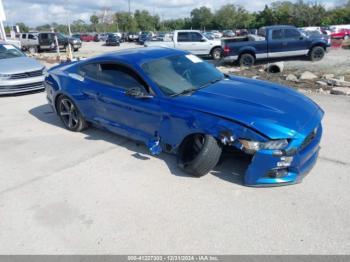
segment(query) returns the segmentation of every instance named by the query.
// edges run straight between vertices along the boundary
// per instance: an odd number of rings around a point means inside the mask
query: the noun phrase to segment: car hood
[[[17,58],[1,59],[0,60],[0,73],[3,74],[15,74],[34,71],[40,70],[44,68],[44,66],[34,59],[33,58],[25,57],[15,57]]]
[[[320,121],[323,115],[322,109],[310,99],[300,93],[289,88],[262,81],[236,77],[231,77],[230,79],[226,79],[202,89],[188,96],[180,96],[175,98],[177,102],[191,109],[211,114],[240,123],[253,129],[263,134],[271,139],[287,138],[291,138],[300,132],[303,133],[303,129],[309,121]]]

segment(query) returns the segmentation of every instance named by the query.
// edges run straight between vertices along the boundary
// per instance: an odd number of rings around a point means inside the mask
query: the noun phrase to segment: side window
[[[26,34],[22,34],[22,39],[26,39]]]
[[[99,78],[100,81],[106,84],[119,87],[121,88],[128,89],[138,87],[144,89],[146,89],[144,83],[143,85],[142,81],[138,75],[126,67],[120,65],[107,63],[105,63],[100,65],[101,69],[101,72]]]
[[[41,33],[41,39],[46,40],[49,38],[47,33],[43,33],[42,35]]]
[[[283,39],[283,30],[281,29],[275,29],[277,30],[273,30],[272,35],[272,39],[275,40],[279,40]]]
[[[28,37],[28,39],[35,40],[37,39],[35,35],[31,34],[29,34]]]
[[[179,32],[178,35],[178,40],[176,41],[181,42],[190,42],[191,40],[191,38],[190,33],[186,32]]]
[[[89,64],[81,66],[78,73],[82,76],[88,78],[92,79],[93,80],[99,80],[98,76],[99,72],[99,65],[97,64],[91,63],[93,64]]]
[[[202,39],[202,35],[196,32],[192,32],[191,35],[192,41],[195,42],[200,42]]]
[[[284,32],[284,38],[287,39],[292,39],[296,40],[300,39],[300,35],[301,36],[298,30],[292,29],[285,29]]]

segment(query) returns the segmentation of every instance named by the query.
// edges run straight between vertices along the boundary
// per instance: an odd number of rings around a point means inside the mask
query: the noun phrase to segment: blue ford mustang
[[[191,175],[201,176],[207,173],[216,166],[223,150],[227,149],[240,151],[251,156],[251,161],[244,176],[244,184],[252,186],[264,186],[283,185],[300,182],[304,176],[314,165],[317,159],[322,131],[321,120],[324,113],[318,105],[308,98],[292,89],[271,83],[223,74],[210,64],[187,52],[164,48],[142,48],[122,51],[103,55],[82,61],[56,66],[48,72],[45,82],[48,100],[61,119],[67,129],[80,132],[91,124],[97,125],[116,133],[144,143],[153,154],[159,154],[163,151],[177,154],[179,167]]]

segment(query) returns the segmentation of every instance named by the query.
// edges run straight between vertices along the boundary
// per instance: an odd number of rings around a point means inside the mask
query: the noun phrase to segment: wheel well
[[[325,51],[326,49],[326,45],[319,43],[314,45],[310,48],[309,52],[311,52],[312,49],[316,47],[322,47]]]
[[[55,107],[56,111],[57,113],[58,111],[58,100],[65,95],[61,94],[60,94],[56,96],[54,102]]]
[[[246,50],[247,51],[243,51],[243,52],[239,54],[238,61],[240,59],[242,55],[246,54],[250,54],[251,55],[255,58],[253,59],[256,59],[256,56],[254,51]]]
[[[212,54],[215,49],[220,48],[222,51],[222,47],[220,46],[215,46],[211,49],[210,54]]]

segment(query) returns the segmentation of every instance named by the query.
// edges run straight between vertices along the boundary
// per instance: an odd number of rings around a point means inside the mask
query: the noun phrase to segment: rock
[[[299,88],[298,91],[305,94],[309,94],[312,93],[311,90],[308,90]]]
[[[297,77],[298,76],[292,75],[294,74],[290,74],[286,77],[286,81],[298,82],[299,81]]]
[[[331,89],[330,93],[336,95],[348,95],[346,96],[350,95],[350,88],[346,87],[335,87]]]
[[[341,81],[345,81],[345,77],[344,76],[340,76],[338,79]]]
[[[321,77],[324,79],[330,79],[335,77],[335,75],[333,74],[326,74]]]
[[[316,81],[316,85],[317,84],[321,86],[326,86],[329,84],[327,82],[321,81]]]
[[[333,78],[330,79],[329,80],[328,78],[327,83],[332,86],[345,87],[350,87],[350,82],[346,81]]]
[[[308,71],[306,71],[300,76],[300,80],[313,80],[318,78],[319,77],[314,74]]]
[[[260,77],[256,75],[257,76],[253,76],[252,79],[258,79]]]

